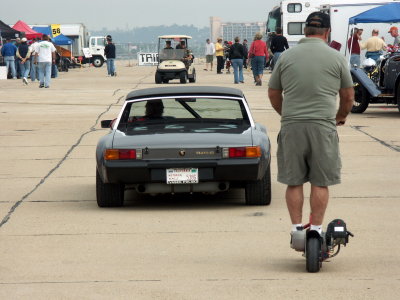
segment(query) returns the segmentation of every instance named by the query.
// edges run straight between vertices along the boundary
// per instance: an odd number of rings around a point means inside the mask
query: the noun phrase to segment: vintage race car
[[[168,193],[193,193],[197,192],[212,193],[226,191],[231,188],[245,188],[245,202],[249,205],[269,205],[271,201],[271,179],[270,168],[271,154],[270,143],[265,126],[254,122],[248,105],[243,93],[238,89],[219,87],[202,87],[186,86],[143,89],[129,93],[118,117],[114,120],[105,120],[101,122],[102,128],[111,128],[110,132],[99,140],[96,151],[97,168],[96,173],[96,186],[97,202],[100,207],[123,206],[125,188],[135,189],[139,193],[159,194]]]

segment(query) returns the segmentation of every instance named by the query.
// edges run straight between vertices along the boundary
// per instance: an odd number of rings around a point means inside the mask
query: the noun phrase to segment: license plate
[[[167,169],[166,172],[167,184],[190,184],[197,183],[199,182],[198,177],[198,169],[196,168],[174,168],[170,169]]]

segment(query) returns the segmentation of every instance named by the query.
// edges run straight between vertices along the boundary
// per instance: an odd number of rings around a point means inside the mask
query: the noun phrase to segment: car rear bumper
[[[259,158],[247,158],[244,159],[201,160],[171,161],[105,161],[99,171],[105,183],[123,183],[128,184],[151,183],[166,183],[166,169],[171,168],[199,168],[199,182],[222,181],[237,182],[252,181],[262,179],[269,162]]]

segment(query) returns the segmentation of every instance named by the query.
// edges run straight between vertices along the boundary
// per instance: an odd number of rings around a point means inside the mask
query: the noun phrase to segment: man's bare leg
[[[319,186],[311,185],[311,189],[310,202],[312,217],[312,224],[315,225],[322,225],[324,217],[325,212],[328,204],[329,195],[329,191],[328,187]]]
[[[210,65],[211,66],[210,71],[212,71],[213,67],[213,62],[211,62]]]
[[[302,213],[304,200],[303,189],[303,185],[299,185],[297,186],[288,186],[286,192],[286,201],[290,216],[293,225],[294,224],[301,224],[302,222]]]

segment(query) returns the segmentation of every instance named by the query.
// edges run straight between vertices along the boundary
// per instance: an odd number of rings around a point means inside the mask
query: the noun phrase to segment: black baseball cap
[[[325,28],[329,28],[331,27],[330,20],[330,16],[327,14],[320,12],[313,12],[307,17],[305,25],[307,27]]]

